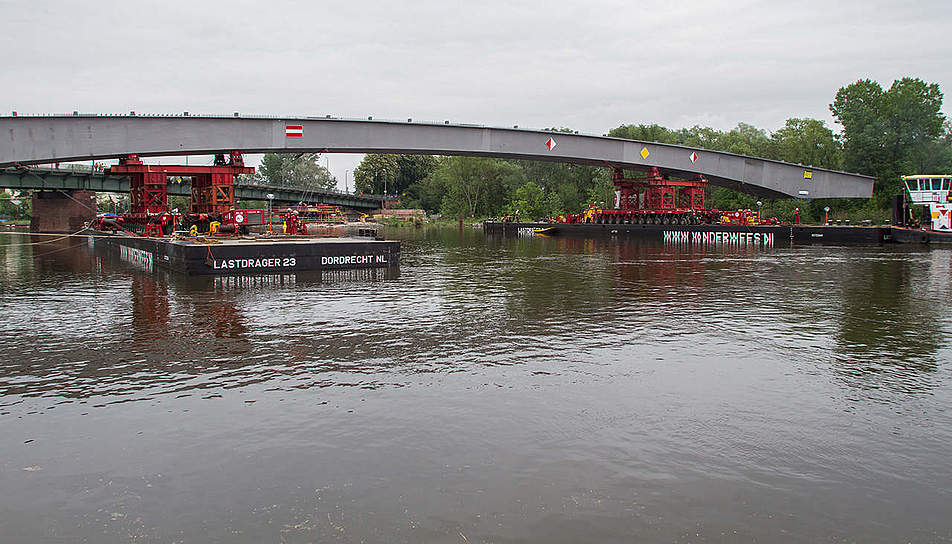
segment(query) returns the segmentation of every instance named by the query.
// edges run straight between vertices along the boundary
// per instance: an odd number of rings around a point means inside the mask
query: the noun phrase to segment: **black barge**
[[[251,238],[197,237],[192,238],[170,239],[105,234],[97,231],[87,231],[89,246],[104,247],[117,253],[120,259],[151,271],[160,268],[195,275],[226,274],[282,274],[314,270],[340,270],[395,267],[399,265],[400,245],[399,241],[388,241],[363,238],[313,238],[307,237]]]
[[[530,236],[538,234],[553,236],[598,237],[630,237],[675,244],[737,245],[788,246],[796,244],[857,244],[910,243],[952,244],[952,233],[892,226],[838,226],[780,225],[677,225],[569,223],[514,222],[487,221],[482,224],[485,233],[512,236]]]

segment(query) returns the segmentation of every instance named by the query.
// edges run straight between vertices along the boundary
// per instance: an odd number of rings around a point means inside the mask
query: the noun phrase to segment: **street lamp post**
[[[344,192],[347,193],[348,193],[348,182],[349,170],[345,170],[345,188]]]
[[[272,216],[272,205],[274,194],[268,193],[266,196],[268,200],[268,231],[269,235],[272,234],[273,219]]]

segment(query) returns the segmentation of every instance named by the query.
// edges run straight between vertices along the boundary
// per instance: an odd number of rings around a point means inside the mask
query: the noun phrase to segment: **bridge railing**
[[[48,171],[54,173],[88,174],[103,173],[105,169],[108,165],[103,164],[95,166],[85,164],[69,163],[65,164],[55,163],[48,165],[34,165],[30,166],[31,169]]]

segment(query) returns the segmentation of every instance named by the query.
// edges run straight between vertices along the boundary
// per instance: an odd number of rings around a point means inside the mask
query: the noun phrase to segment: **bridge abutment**
[[[81,230],[86,222],[95,219],[97,212],[96,192],[81,190],[56,191],[34,191],[32,198],[32,216],[30,228],[30,232],[67,233],[73,233]]]

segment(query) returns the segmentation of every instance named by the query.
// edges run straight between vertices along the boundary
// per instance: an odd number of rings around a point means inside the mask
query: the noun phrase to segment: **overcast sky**
[[[726,130],[743,121],[773,131],[789,117],[815,117],[833,124],[827,109],[838,87],[869,77],[888,87],[894,79],[909,75],[938,83],[946,94],[952,90],[952,1],[904,2],[676,2],[509,1],[280,1],[180,2],[0,0],[0,43],[5,54],[0,79],[0,108],[26,113],[83,112],[193,113],[307,115],[450,121],[533,128],[563,126],[598,135],[624,123],[658,123],[674,128],[704,125]],[[340,182],[360,157],[331,155],[328,163]]]

